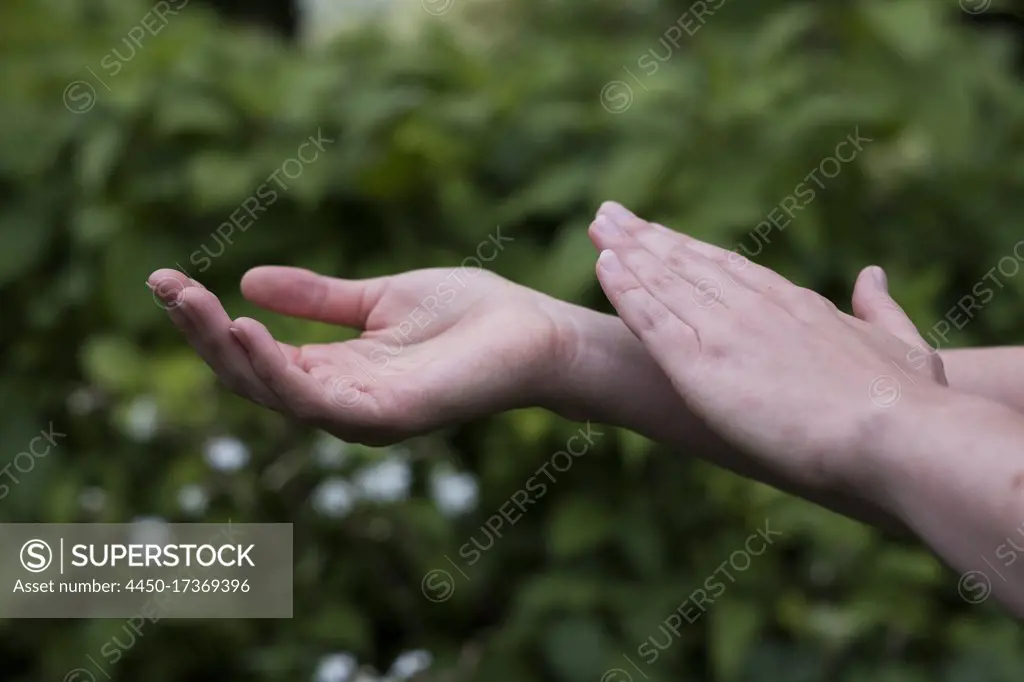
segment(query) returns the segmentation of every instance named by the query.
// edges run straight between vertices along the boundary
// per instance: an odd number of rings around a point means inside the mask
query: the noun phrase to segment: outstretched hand
[[[854,479],[864,463],[859,461],[878,417],[888,409],[895,409],[908,394],[921,395],[947,383],[939,354],[920,352],[927,344],[887,291],[884,275],[879,268],[867,268],[859,277],[854,294],[855,318],[838,310],[828,299],[738,255],[643,220],[616,203],[603,204],[589,231],[593,242],[601,252],[596,270],[602,287],[622,318],[662,368],[689,409],[736,446],[763,459],[784,478],[818,488]]]
[[[231,319],[215,295],[177,271],[163,269],[152,274],[148,282],[188,341],[228,388],[243,397],[331,432],[346,440],[375,444],[392,443],[445,424],[493,412],[533,404],[558,370],[565,335],[560,326],[565,304],[482,270],[428,269],[365,280],[338,279],[295,268],[268,266],[250,270],[241,281],[242,294],[253,303],[274,312],[363,330],[360,338],[334,343],[295,346],[275,340],[264,325],[251,318]]]

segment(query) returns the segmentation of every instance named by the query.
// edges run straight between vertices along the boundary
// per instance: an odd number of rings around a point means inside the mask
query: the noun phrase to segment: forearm
[[[632,332],[616,317],[597,313],[583,308],[574,307],[568,314],[575,336],[574,351],[566,361],[559,389],[549,402],[550,408],[566,417],[578,420],[592,420],[629,429],[686,454],[694,455],[745,476],[801,496],[836,512],[899,534],[907,532],[896,519],[856,492],[832,489],[795,482],[780,473],[780,468],[756,454],[740,451],[719,437],[689,410],[666,376]]]
[[[950,387],[960,391],[988,398],[1008,406],[1020,412],[1024,411],[1024,347],[998,347],[949,350],[940,352]]]
[[[1018,556],[1017,547],[1024,547],[1024,418],[1007,407],[978,397],[947,390],[938,390],[918,396],[907,395],[891,408],[878,412],[874,439],[866,444],[861,472],[864,477],[859,483],[864,489],[876,491],[876,503],[901,521],[965,577],[960,593],[968,600],[980,601],[984,596],[982,584],[988,581],[996,596],[1020,615],[1024,615],[1024,556]]]

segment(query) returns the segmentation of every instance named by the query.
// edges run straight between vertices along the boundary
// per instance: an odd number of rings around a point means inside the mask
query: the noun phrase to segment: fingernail
[[[609,273],[614,274],[621,272],[623,268],[620,261],[613,251],[609,250],[605,250],[601,252],[598,261],[599,267]]]
[[[887,292],[887,278],[886,274],[882,268],[878,266],[872,266],[872,276],[878,286]]]
[[[633,213],[617,202],[605,201],[600,208],[597,214],[605,216],[614,222],[626,222],[636,217]]]
[[[622,235],[621,229],[610,219],[604,215],[600,215],[595,220],[593,224],[596,231],[603,236],[611,238],[612,237],[617,237]]]

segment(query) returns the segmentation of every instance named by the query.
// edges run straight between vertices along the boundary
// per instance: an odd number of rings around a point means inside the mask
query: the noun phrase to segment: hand
[[[844,314],[823,297],[737,255],[642,220],[617,204],[605,203],[591,227],[590,237],[601,252],[597,270],[600,283],[622,318],[668,376],[687,407],[727,441],[763,460],[783,479],[811,489],[844,482],[856,475],[856,462],[866,436],[880,411],[898,408],[898,400],[947,385],[939,354],[920,351],[927,346],[914,326],[888,294],[882,271],[869,267],[859,276],[853,300],[857,318]]]
[[[241,283],[243,296],[261,307],[286,315],[364,329],[360,338],[343,342],[295,346],[275,341],[263,324],[248,318],[231,319],[214,294],[174,270],[161,270],[152,274],[148,282],[188,341],[229,389],[243,397],[326,430],[346,440],[375,444],[392,443],[439,426],[492,412],[529,405],[543,400],[542,391],[556,381],[562,348],[569,344],[561,327],[565,304],[485,271],[430,269],[359,281],[327,277],[306,270],[284,267],[259,267],[247,272]]]

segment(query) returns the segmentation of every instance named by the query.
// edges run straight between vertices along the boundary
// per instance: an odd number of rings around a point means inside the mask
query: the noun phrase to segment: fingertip
[[[605,241],[600,227],[600,223],[599,219],[595,219],[588,227],[587,235],[593,246],[600,251],[604,249],[604,245]]]
[[[233,339],[235,344],[245,353],[251,364],[253,354],[251,341],[242,328],[237,326],[232,322],[227,329],[228,336]]]
[[[245,272],[239,282],[239,288],[244,297],[248,299],[257,286],[261,276],[260,272],[264,266],[260,266],[252,268]]]
[[[240,283],[241,292],[246,299],[261,307],[283,314],[304,317],[314,316],[319,313],[327,292],[330,279],[310,270],[286,266],[260,266],[251,269],[245,273]]]
[[[240,289],[244,297],[248,299],[258,297],[272,289],[274,281],[279,279],[283,273],[294,269],[282,266],[258,266],[250,269],[243,275],[240,281]]]
[[[870,266],[866,269],[876,286],[887,293],[888,293],[888,289],[887,276],[883,268],[879,266]]]
[[[153,289],[162,282],[171,281],[177,282],[185,286],[189,286],[192,280],[182,273],[176,270],[168,268],[162,268],[153,272],[148,278],[146,283]]]
[[[876,266],[868,266],[861,269],[855,281],[855,288],[860,287],[866,287],[869,289],[876,289],[876,281],[874,278],[872,270]]]
[[[856,279],[853,292],[854,303],[860,302],[863,306],[870,306],[872,301],[877,299],[880,295],[887,298],[891,298],[887,287],[887,278],[884,272],[880,267],[872,265],[862,269]]]
[[[604,249],[600,254],[597,261],[598,272],[604,271],[609,274],[620,274],[623,270],[621,262],[613,251],[609,249]]]
[[[181,306],[186,299],[189,290],[194,289],[202,290],[202,285],[176,270],[163,268],[156,270],[150,275],[145,284],[149,288],[157,302],[165,309],[170,311]]]
[[[239,317],[232,321],[229,327],[229,331],[244,344],[249,346],[258,334],[265,332],[268,333],[264,325],[256,320],[246,317]]]
[[[871,298],[876,290],[873,284],[869,267],[865,267],[860,272],[856,278],[852,294],[852,302],[854,315],[861,320],[869,321],[872,312],[871,305]]]
[[[247,331],[243,325],[238,324],[239,320],[235,320],[231,324],[228,329],[231,336],[234,339],[251,361],[256,351],[253,338]]]
[[[268,379],[268,374],[274,371],[280,371],[289,364],[289,360],[264,324],[254,319],[246,317],[240,317],[232,321],[229,328],[234,336],[244,348],[257,372],[264,380]]]
[[[884,271],[881,267],[875,265],[871,265],[863,268],[858,275],[855,284],[855,288],[861,287],[865,287],[871,290],[880,291],[888,293],[887,286],[887,277]]]
[[[618,202],[610,201],[606,201],[601,204],[596,215],[602,215],[614,221],[619,222],[627,221],[636,218],[635,214]]]

